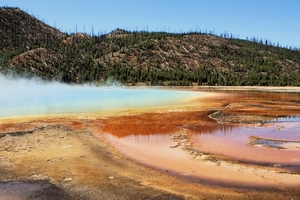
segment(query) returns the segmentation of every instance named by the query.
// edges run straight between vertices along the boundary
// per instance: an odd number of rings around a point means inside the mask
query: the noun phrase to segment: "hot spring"
[[[46,124],[59,124],[69,128],[70,132],[77,130],[75,134],[87,132],[92,133],[95,137],[104,139],[117,149],[119,153],[137,162],[182,178],[186,180],[228,187],[266,187],[297,186],[300,180],[300,159],[299,155],[300,143],[300,97],[299,92],[289,93],[266,91],[240,91],[236,90],[226,91],[210,90],[190,91],[148,88],[129,88],[117,86],[68,85],[55,82],[45,82],[34,79],[29,80],[8,78],[0,75],[0,119],[13,118],[26,118],[25,122],[9,122],[2,120],[0,124],[2,129],[3,138],[10,133],[22,132],[25,127],[29,127],[27,132],[34,133],[36,127],[47,128]],[[77,116],[84,116],[132,111],[136,109],[138,114],[130,115],[118,115],[103,117],[88,118],[74,117],[68,118],[68,115]],[[51,120],[36,120],[26,119],[31,116],[53,116]],[[210,115],[220,112],[219,118],[214,118]],[[64,119],[61,115],[67,115]]]
[[[23,79],[13,79],[0,76],[0,90],[2,94],[0,97],[0,117],[42,116],[47,115],[101,113],[111,111],[119,111],[131,109],[158,107],[173,106],[181,104],[188,99],[201,96],[200,93],[193,92],[175,91],[149,88],[137,89],[127,88],[116,86],[67,85],[56,82],[45,82],[33,79],[29,80]]]

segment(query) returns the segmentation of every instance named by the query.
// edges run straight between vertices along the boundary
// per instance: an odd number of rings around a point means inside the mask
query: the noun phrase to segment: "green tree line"
[[[63,38],[55,39],[50,36],[42,42],[31,43],[25,43],[12,50],[0,53],[0,63],[2,73],[13,73],[26,76],[38,76],[48,80],[56,80],[68,83],[80,83],[93,82],[102,83],[109,79],[113,79],[127,85],[133,85],[140,83],[151,85],[171,85],[175,86],[198,85],[223,85],[230,86],[237,85],[292,86],[300,86],[300,54],[298,49],[284,48],[261,42],[236,39],[227,36],[219,37],[205,33],[194,33],[178,34],[162,32],[132,32],[119,29],[112,33],[98,36],[92,36],[79,33],[70,35],[66,34]],[[11,37],[22,37],[15,34]],[[45,50],[35,50],[39,48]],[[27,52],[32,49],[32,53]]]

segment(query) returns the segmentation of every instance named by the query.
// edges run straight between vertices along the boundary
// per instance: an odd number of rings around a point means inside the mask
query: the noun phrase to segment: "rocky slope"
[[[47,44],[45,43],[50,43],[64,36],[64,34],[58,30],[46,24],[23,11],[17,8],[0,8],[0,20],[1,18],[0,25],[1,23],[0,30],[0,36],[1,40],[0,47],[0,52],[6,52],[8,51],[26,47],[28,49],[34,46],[39,46]]]
[[[161,32],[132,32],[119,29],[105,35],[93,36],[82,33],[65,34],[16,8],[0,8],[0,34],[1,40],[0,49],[1,53],[0,68],[3,74],[11,73],[23,76],[38,76],[47,80],[56,80],[71,83],[95,82],[99,83],[112,79],[127,85],[133,85],[140,83],[151,85],[251,85],[300,86],[300,51],[296,49],[289,49],[276,46],[267,41],[263,41],[253,38],[249,41],[231,38],[227,35],[217,36],[205,33],[196,33],[176,34]]]

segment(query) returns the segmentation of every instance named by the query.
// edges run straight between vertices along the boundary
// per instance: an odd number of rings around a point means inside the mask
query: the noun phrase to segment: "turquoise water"
[[[37,80],[11,79],[0,76],[0,90],[1,94],[0,99],[0,117],[30,116],[35,115],[69,114],[84,113],[101,112],[113,110],[122,110],[140,108],[159,106],[174,105],[181,103],[185,99],[200,96],[202,93],[165,90],[159,89],[131,89],[119,87],[101,87],[86,85],[88,86],[77,86],[58,83],[45,83]]]

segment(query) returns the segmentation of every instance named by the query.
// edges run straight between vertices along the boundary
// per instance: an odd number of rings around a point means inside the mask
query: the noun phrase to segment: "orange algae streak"
[[[107,133],[109,133],[117,137],[124,137],[130,135],[148,135],[161,134],[173,132],[176,130],[176,126],[172,126],[171,122],[170,124],[163,122],[159,120],[164,114],[140,114],[142,115],[131,116],[127,116],[113,117],[108,120],[107,121],[105,127],[103,131]]]
[[[2,133],[6,133],[19,132],[30,131],[34,129],[35,127],[35,125],[34,124],[22,123],[0,123],[0,133],[1,131],[0,135]]]

